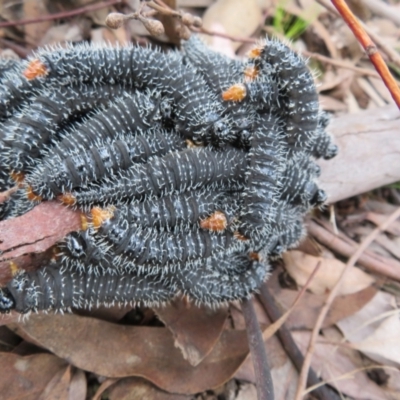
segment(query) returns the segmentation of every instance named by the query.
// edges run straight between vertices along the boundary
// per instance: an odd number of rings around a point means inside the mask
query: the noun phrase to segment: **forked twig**
[[[242,301],[241,306],[246,325],[247,334],[250,351],[254,367],[257,387],[258,400],[273,400],[274,396],[273,383],[266,352],[261,330],[257,319],[253,304],[251,299],[246,299]]]
[[[357,250],[348,261],[339,278],[326,300],[317,318],[310,340],[305,357],[299,380],[299,382],[296,394],[295,400],[301,400],[304,394],[308,373],[311,364],[311,360],[315,346],[316,341],[323,322],[344,278],[348,270],[353,267],[358,259],[367,247],[374,241],[381,231],[385,230],[390,224],[400,217],[400,207],[395,212],[390,215],[385,222],[373,230],[360,244]]]
[[[358,20],[354,15],[344,0],[332,0],[332,2],[361,45],[362,45],[367,54],[389,91],[396,104],[400,109],[400,90],[395,80],[391,74],[387,66],[373,41],[371,39],[363,28]]]

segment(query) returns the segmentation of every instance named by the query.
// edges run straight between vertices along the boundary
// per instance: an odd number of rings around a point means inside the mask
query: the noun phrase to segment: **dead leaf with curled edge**
[[[178,299],[163,307],[153,309],[159,318],[174,335],[175,344],[182,352],[184,358],[193,366],[197,366],[211,351],[222,333],[229,310],[225,307],[217,309],[204,306],[199,307],[184,300]]]
[[[54,355],[41,353],[28,356],[21,356],[10,353],[0,353],[0,398],[9,400],[13,399],[17,400],[24,399],[38,399],[40,395],[53,377],[57,375],[59,371],[64,371],[67,363]]]
[[[326,258],[312,256],[298,251],[290,251],[283,254],[286,269],[299,286],[304,286],[316,266],[319,262],[322,264],[309,285],[308,289],[315,294],[323,294],[332,289],[338,280],[341,273],[345,267],[344,263],[334,258],[330,259]],[[374,283],[374,279],[359,268],[354,267],[347,272],[345,277],[341,284],[337,296],[355,293],[368,287]]]
[[[74,370],[76,369],[69,364],[66,368],[57,372],[48,384],[41,395],[38,400],[86,400],[87,384],[85,375],[82,370]]]
[[[193,394],[220,386],[232,377],[248,354],[247,331],[225,330],[212,350],[197,367],[193,367],[183,358],[180,350],[175,347],[172,334],[167,328],[120,325],[85,317],[70,314],[64,315],[43,315],[32,315],[27,321],[17,324],[12,324],[11,328],[19,335],[34,341],[79,368],[107,377],[119,377],[136,376],[143,377],[162,389],[172,393]]]

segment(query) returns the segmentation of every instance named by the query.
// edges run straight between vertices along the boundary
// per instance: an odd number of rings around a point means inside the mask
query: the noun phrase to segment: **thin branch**
[[[251,355],[254,367],[257,388],[258,400],[274,400],[274,396],[273,383],[263,339],[259,324],[256,315],[251,298],[243,300],[241,305],[243,314],[245,320],[248,340]]]
[[[321,62],[330,64],[340,68],[348,69],[353,71],[360,75],[365,75],[374,77],[379,78],[379,74],[375,71],[371,69],[357,67],[348,63],[348,62],[342,60],[338,60],[316,53],[311,52],[304,50],[300,51],[304,56],[312,58],[321,61]]]
[[[280,328],[277,333],[278,338],[298,372],[300,372],[304,361],[304,357],[293,339],[291,334],[284,324]],[[274,322],[279,321],[282,317],[278,307],[273,297],[265,284],[261,286],[259,298],[267,314],[273,323]],[[322,382],[311,368],[308,374],[307,385],[312,387],[318,385],[314,390],[313,393],[319,400],[335,400],[339,398],[334,392],[325,386],[319,386]]]
[[[305,284],[299,292],[295,300],[289,309],[277,320],[272,323],[267,329],[263,331],[263,336],[264,340],[269,338],[273,336],[279,329],[284,323],[293,311],[298,304],[315,276],[321,265],[321,262],[318,262],[312,273],[309,276]],[[262,297],[262,292],[261,295]]]
[[[41,17],[29,19],[25,19],[13,21],[8,21],[0,22],[0,28],[6,27],[17,26],[32,24],[38,23],[51,20],[60,19],[70,18],[78,15],[104,8],[117,4],[123,3],[123,0],[109,0],[95,4],[86,6],[71,11],[63,12],[47,15]]]
[[[320,220],[313,220],[311,219],[307,221],[307,227],[308,233],[312,235],[318,242],[329,248],[336,253],[346,257],[351,257],[359,244],[340,233],[337,235],[331,230],[327,224]],[[400,263],[396,260],[383,257],[370,251],[365,251],[359,259],[358,263],[371,272],[375,273],[400,281]]]
[[[324,320],[345,276],[348,270],[355,265],[356,262],[365,250],[376,238],[384,230],[393,222],[400,217],[400,207],[395,212],[390,215],[383,224],[373,230],[360,244],[357,250],[348,261],[339,278],[326,300],[319,314],[314,327],[305,357],[299,380],[295,400],[301,400],[303,397],[307,379],[308,373],[311,363],[312,356],[314,351],[316,341]]]
[[[367,54],[389,91],[396,104],[400,109],[400,90],[397,83],[390,72],[375,44],[368,35],[350,9],[344,0],[332,0],[332,2],[359,42],[363,47]]]

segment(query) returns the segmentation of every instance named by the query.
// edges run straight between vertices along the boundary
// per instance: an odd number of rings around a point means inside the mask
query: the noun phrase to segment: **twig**
[[[240,42],[254,44],[258,41],[254,38],[241,37],[228,34],[220,32],[210,30],[203,27],[200,28],[191,28],[191,30],[198,33],[202,33],[211,36],[215,36],[224,38],[236,42]]]
[[[272,323],[268,328],[263,331],[263,336],[264,340],[269,338],[273,336],[279,329],[284,323],[293,311],[300,301],[319,269],[321,265],[321,262],[318,262],[312,273],[309,276],[305,284],[299,292],[296,298],[290,308],[277,320]]]
[[[123,2],[123,0],[110,0],[102,2],[95,4],[86,6],[70,11],[63,12],[47,15],[41,17],[29,19],[25,19],[13,21],[8,21],[0,22],[0,28],[7,27],[25,25],[38,23],[51,20],[68,18],[107,7],[113,5],[118,4]]]
[[[241,306],[246,325],[247,334],[250,351],[254,367],[257,387],[258,400],[273,400],[274,398],[273,381],[268,363],[267,356],[263,339],[259,324],[256,315],[253,304],[251,299],[244,299]]]
[[[367,54],[389,91],[396,104],[400,109],[400,90],[397,83],[393,77],[374,43],[370,38],[350,9],[347,5],[344,0],[332,0],[332,2],[359,42],[363,47]]]
[[[375,71],[370,69],[357,67],[346,62],[342,60],[338,60],[316,53],[311,52],[304,50],[300,51],[304,56],[319,60],[319,61],[333,65],[337,67],[342,68],[348,69],[354,71],[360,75],[365,75],[374,77],[379,78],[379,74]]]
[[[319,242],[342,256],[351,257],[358,245],[357,243],[349,238],[341,236],[343,234],[335,235],[328,227],[328,225],[323,223],[319,220],[307,220],[307,231]],[[359,258],[358,263],[370,271],[396,280],[400,282],[400,263],[392,259],[386,258],[369,251],[365,251]]]
[[[319,314],[312,332],[308,348],[304,360],[303,366],[300,374],[298,387],[297,388],[295,400],[301,400],[304,394],[308,373],[311,363],[311,359],[313,354],[316,341],[323,322],[336,295],[339,289],[340,285],[349,269],[354,266],[356,262],[368,246],[374,241],[381,231],[383,231],[393,222],[400,217],[400,207],[395,212],[390,215],[385,222],[373,230],[360,244],[357,250],[348,261],[339,278],[329,294]]]
[[[298,372],[300,372],[304,361],[304,357],[293,339],[291,334],[284,324],[278,329],[277,335],[282,345]],[[280,320],[282,316],[273,297],[270,293],[266,285],[265,284],[261,286],[259,298],[267,314],[271,320],[272,323]],[[335,400],[339,398],[333,391],[324,386],[320,387],[318,386],[313,392],[314,395],[321,400]],[[312,386],[318,385],[322,382],[317,376],[313,369],[310,369],[308,374],[307,385]]]

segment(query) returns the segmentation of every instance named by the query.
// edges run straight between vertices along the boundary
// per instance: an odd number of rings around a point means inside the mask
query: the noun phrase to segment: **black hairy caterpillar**
[[[329,134],[327,134],[325,130],[328,125],[330,120],[329,115],[325,112],[321,112],[319,116],[317,129],[312,148],[312,153],[314,157],[318,159],[322,157],[328,160],[336,156],[338,152],[338,147],[333,143],[332,139]]]
[[[314,84],[303,60],[286,47],[273,40],[251,51],[249,61],[231,61],[207,49],[194,39],[186,43],[186,52],[165,54],[150,49],[80,46],[52,51],[40,50],[36,58],[6,74],[4,90],[0,89],[0,109],[5,104],[4,125],[13,126],[21,115],[45,91],[54,97],[59,90],[81,89],[92,82],[100,89],[104,86],[128,88],[123,95],[82,115],[73,115],[54,129],[54,133],[39,155],[28,149],[30,167],[23,178],[31,200],[57,197],[66,204],[91,213],[88,229],[70,234],[58,244],[57,264],[31,274],[18,274],[0,294],[0,309],[5,311],[15,308],[21,311],[48,309],[61,310],[98,304],[131,301],[148,304],[168,301],[181,292],[198,303],[217,304],[250,296],[268,276],[268,261],[297,243],[304,233],[302,217],[312,206],[321,204],[325,197],[315,181],[319,173],[312,157],[331,157],[337,150],[326,133],[327,117],[318,107]],[[15,193],[5,214],[11,216],[23,213],[35,203],[21,197],[22,188]],[[23,136],[15,135],[16,149],[25,146]],[[56,106],[54,118],[61,118],[62,109]],[[0,148],[0,157],[6,158],[8,153]],[[24,82],[14,84],[12,78]]]
[[[197,303],[202,304],[214,305],[216,302],[221,303],[232,301],[238,298],[244,299],[249,297],[264,281],[268,275],[269,265],[265,262],[256,261],[241,253],[233,253],[230,255],[222,255],[218,257],[206,259],[202,264],[195,269],[183,270],[176,270],[172,276],[173,281],[183,294],[187,295]]]
[[[172,298],[176,292],[165,277],[157,280],[135,274],[117,275],[105,275],[83,274],[76,271],[70,271],[66,273],[55,267],[44,267],[38,271],[18,274],[6,287],[0,290],[0,310],[5,311],[12,308],[21,313],[26,313],[30,311],[49,310],[53,309],[68,311],[72,308],[87,309],[104,304],[110,306],[125,303],[138,304],[150,306],[164,303]]]
[[[206,185],[215,185],[211,187],[221,187],[235,181],[240,184],[244,177],[246,157],[242,151],[232,149],[224,152],[217,152],[200,148],[171,153],[161,158],[157,157],[143,165],[134,165],[126,171],[120,172],[116,178],[111,177],[103,183],[100,187],[90,186],[88,190],[83,191],[72,191],[68,199],[74,198],[74,205],[85,206],[92,204],[110,204],[125,198],[141,198],[147,195],[158,196],[170,194],[175,192],[196,189]]]
[[[35,59],[29,63],[26,72],[33,65],[41,63],[40,74],[45,80],[69,83],[78,81],[83,82],[92,81],[98,82],[114,83],[122,81],[140,87],[146,87],[160,91],[164,97],[171,99],[176,115],[177,129],[196,142],[212,142],[216,137],[219,141],[230,131],[221,118],[220,113],[223,107],[218,100],[208,89],[206,84],[200,76],[195,74],[193,70],[183,65],[180,54],[171,52],[167,54],[152,50],[129,46],[120,48],[87,46],[82,45],[69,48],[38,52]]]
[[[280,194],[280,199],[288,203],[296,205],[304,204],[307,207],[320,205],[325,202],[327,197],[324,191],[318,188],[315,179],[320,175],[320,167],[312,161],[307,158],[298,155],[288,164],[282,179],[282,190]]]
[[[2,80],[5,74],[5,73],[13,71],[17,69],[21,62],[19,60],[7,58],[0,58],[0,81]]]
[[[255,125],[250,144],[251,146],[248,158],[248,167],[246,173],[246,188],[242,193],[241,197],[242,201],[242,208],[240,212],[240,223],[239,232],[246,237],[250,238],[266,225],[273,227],[276,211],[278,195],[281,183],[280,178],[285,165],[283,147],[280,141],[280,130],[279,119],[273,115],[269,114],[259,118]]]
[[[259,84],[260,91],[268,93],[268,88],[276,85],[278,89],[279,95],[285,103],[287,119],[286,124],[287,141],[290,147],[298,150],[309,151],[309,146],[317,128],[319,107],[318,98],[312,75],[305,64],[304,60],[287,46],[275,39],[267,39],[250,52],[250,56],[249,65],[254,65],[259,71],[259,76],[257,76],[254,83],[255,87]],[[268,105],[268,100],[260,105],[264,104]],[[256,87],[253,91],[257,92]]]
[[[83,187],[88,184],[110,176],[117,170],[125,170],[137,163],[143,163],[153,156],[161,156],[170,152],[182,150],[185,146],[184,141],[177,134],[151,129],[140,134],[130,136],[104,143],[99,140],[89,149],[82,147],[70,155],[68,151],[62,157],[59,151],[47,157],[26,177],[25,181],[36,195],[48,199],[78,187]]]
[[[244,61],[238,60],[234,60],[214,51],[210,50],[198,36],[192,35],[188,41],[183,44],[183,61],[187,64],[194,66],[196,70],[204,79],[209,87],[216,95],[220,95],[223,91],[227,89],[233,84],[243,78],[245,67]]]
[[[178,228],[181,229],[197,223],[201,220],[215,211],[222,211],[231,219],[238,208],[237,200],[235,203],[235,194],[230,195],[224,192],[204,188],[198,191],[192,191],[181,193],[175,193],[165,197],[150,199],[140,202],[133,202],[127,205],[121,205],[115,210],[112,219],[108,222],[120,224],[123,219],[127,221],[129,225],[136,224],[142,227],[152,227],[169,231],[174,231]]]
[[[74,118],[99,106],[105,105],[112,99],[122,94],[126,90],[122,85],[114,86],[106,85],[100,86],[80,84],[82,85],[63,88],[56,92],[44,90],[35,100],[32,104],[26,107],[9,123],[3,124],[3,129],[8,131],[8,135],[3,139],[6,146],[10,147],[7,156],[7,162],[10,169],[16,171],[26,171],[27,167],[32,166],[43,150],[55,137],[63,125],[67,123],[70,118]]]

